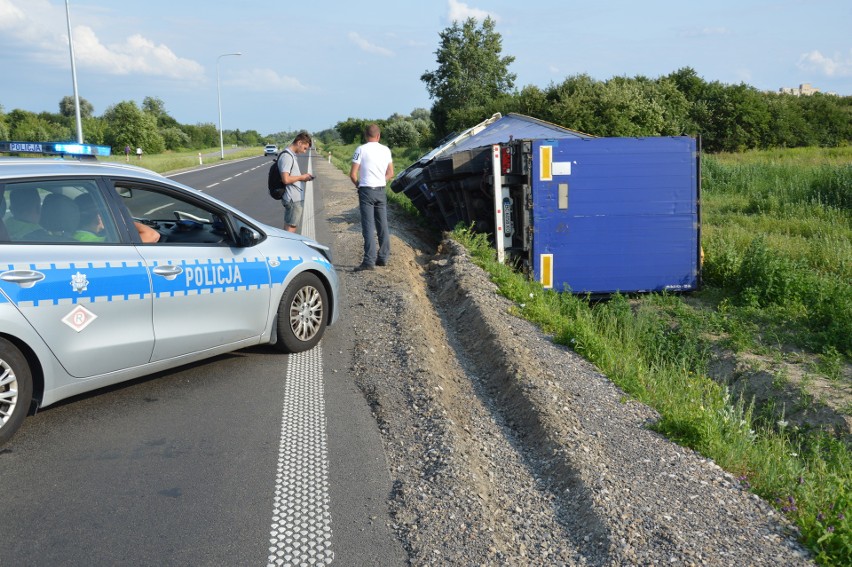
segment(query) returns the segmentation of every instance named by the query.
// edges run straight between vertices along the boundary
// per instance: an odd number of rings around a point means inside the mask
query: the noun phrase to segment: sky
[[[218,123],[221,108],[223,129],[257,130],[262,135],[303,129],[316,133],[350,117],[380,119],[433,105],[420,75],[437,69],[436,56],[441,32],[458,20],[493,18],[502,40],[502,55],[516,57],[508,69],[517,75],[516,88],[532,85],[544,88],[580,73],[601,81],[617,76],[656,78],[688,66],[706,81],[750,85],[767,92],[808,83],[822,91],[852,96],[852,0],[398,0],[236,1],[148,0],[117,2],[113,0],[0,0],[0,105],[4,111],[58,112],[59,100],[73,93],[66,4],[69,8],[79,96],[92,104],[97,117],[117,102],[134,101],[140,105],[147,95],[162,100],[168,114],[183,124]]]

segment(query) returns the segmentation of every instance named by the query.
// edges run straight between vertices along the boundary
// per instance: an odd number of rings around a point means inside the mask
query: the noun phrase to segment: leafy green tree
[[[418,133],[418,144],[422,146],[428,144],[433,141],[433,125],[431,119],[427,117],[426,119],[420,118],[412,119],[410,122]]]
[[[422,119],[427,121],[431,119],[431,115],[429,110],[424,108],[416,108],[410,113],[410,117],[414,120]]]
[[[624,77],[616,77],[604,83],[598,100],[596,113],[599,121],[599,130],[594,133],[609,136],[651,136],[683,134],[688,120],[688,103],[684,95],[670,82],[653,80],[643,77],[628,78]]]
[[[333,144],[339,144],[343,141],[341,136],[338,130],[334,128],[330,128],[321,131],[313,136],[323,143],[328,145]]]
[[[412,121],[398,119],[388,123],[383,130],[382,134],[382,138],[389,146],[398,147],[404,146],[407,147],[417,147],[419,143],[420,135]]]
[[[167,127],[159,130],[164,142],[166,150],[176,150],[189,147],[191,141],[190,136],[178,127]]]
[[[696,71],[690,67],[683,67],[663,78],[672,82],[676,87],[686,98],[690,103],[695,102],[700,99],[703,95],[706,83],[702,78],[698,76]]]
[[[17,141],[56,141],[72,139],[72,133],[69,127],[30,112],[16,109],[7,115],[9,121],[10,137]]]
[[[339,122],[335,125],[335,129],[339,132],[342,139],[346,144],[355,143],[360,143],[362,140],[365,127],[373,121],[366,119],[350,118],[344,121]],[[378,123],[381,121],[376,121],[374,122]],[[383,124],[379,124],[381,128]]]
[[[61,115],[67,118],[76,118],[76,113],[75,104],[73,96],[64,96],[59,103],[59,111]],[[81,119],[92,117],[94,114],[94,108],[92,104],[81,96],[79,99]]]
[[[191,141],[189,146],[193,149],[202,149],[206,148],[219,147],[219,138],[218,129],[216,125],[212,123],[204,123],[193,125],[183,125],[182,130],[187,133]]]
[[[514,96],[509,111],[540,118],[546,120],[552,120],[549,110],[549,105],[546,92],[537,86],[529,85],[522,88],[521,91]]]
[[[594,80],[588,74],[581,74],[566,78],[563,82],[557,85],[551,85],[545,92],[545,114],[538,117],[571,129],[595,135],[599,128],[599,123],[596,113],[597,102],[602,96],[601,92],[603,84]],[[528,97],[535,95],[534,91],[529,91]]]
[[[223,135],[231,144],[235,144],[239,146],[251,147],[261,145],[263,144],[265,139],[255,130],[239,131],[241,130],[230,131],[226,130]]]
[[[10,140],[9,128],[3,106],[0,104],[0,140]]]
[[[849,143],[852,138],[852,107],[850,103],[851,97],[839,97],[817,93],[811,96],[798,97],[804,119],[810,126],[814,134],[812,142],[821,146],[836,146]]]
[[[773,93],[767,96],[767,106],[770,117],[769,126],[766,132],[766,136],[762,143],[763,147],[794,147],[816,145],[816,136],[811,126],[805,120],[800,103],[799,97]]]
[[[702,111],[704,115],[695,120],[701,129],[705,148],[711,151],[725,151],[734,152],[752,148],[761,147],[761,141],[766,139],[771,117],[764,93],[744,84],[729,86],[714,81],[706,86],[704,95]]]
[[[176,127],[180,127],[179,123],[166,112],[165,105],[161,98],[155,97],[147,96],[143,99],[142,106],[142,110],[154,116],[160,128]]]
[[[133,147],[141,147],[145,153],[161,153],[165,148],[165,143],[157,128],[156,118],[152,114],[144,112],[132,101],[123,101],[107,109],[104,115],[107,126],[105,136],[105,142],[112,147],[114,152],[122,151],[126,145]]]
[[[106,121],[98,117],[89,117],[85,118],[82,118],[82,125],[83,137],[86,142],[99,145],[104,145],[107,125]]]
[[[495,21],[488,16],[480,26],[474,18],[468,18],[461,26],[457,21],[440,33],[440,45],[436,52],[438,69],[424,73],[421,77],[431,98],[435,101],[431,110],[431,116],[438,136],[442,136],[452,131],[468,127],[488,117],[489,102],[512,91],[516,75],[507,70],[515,58],[510,56],[502,56],[502,36],[495,31]]]

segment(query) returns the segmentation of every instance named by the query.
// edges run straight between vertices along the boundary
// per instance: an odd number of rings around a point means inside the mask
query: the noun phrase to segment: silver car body
[[[275,341],[277,308],[288,285],[298,275],[308,271],[319,277],[328,295],[327,326],[338,320],[339,283],[327,248],[307,238],[259,223],[219,200],[147,170],[122,164],[53,160],[0,158],[0,220],[4,217],[10,187],[33,180],[50,187],[73,187],[87,182],[103,193],[118,227],[122,226],[118,186],[149,190],[206,211],[220,223],[217,230],[231,239],[227,242],[167,242],[156,244],[134,242],[133,224],[126,220],[115,242],[28,242],[0,241],[0,334],[26,353],[33,368],[34,398],[43,407],[77,394],[241,348]],[[181,221],[177,212],[173,230],[201,230],[194,221]],[[239,234],[250,236],[238,244]]]

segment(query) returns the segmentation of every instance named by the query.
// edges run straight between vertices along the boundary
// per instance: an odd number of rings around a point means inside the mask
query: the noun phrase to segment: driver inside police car
[[[83,193],[74,198],[74,203],[78,206],[80,214],[80,221],[78,229],[74,232],[72,236],[75,240],[85,242],[100,242],[105,240],[103,234],[104,226],[102,218],[91,194],[87,193]]]

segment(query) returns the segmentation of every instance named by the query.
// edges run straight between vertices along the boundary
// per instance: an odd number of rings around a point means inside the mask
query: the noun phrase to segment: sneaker
[[[388,261],[386,260],[381,260],[381,259],[376,261],[376,266],[386,266],[388,265]]]
[[[373,265],[365,264],[360,264],[360,265],[354,268],[353,271],[354,272],[367,271],[374,270],[374,266]]]

